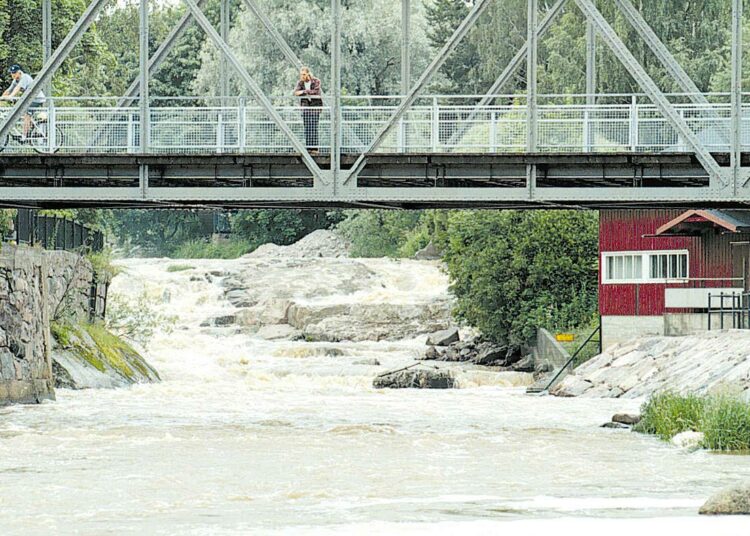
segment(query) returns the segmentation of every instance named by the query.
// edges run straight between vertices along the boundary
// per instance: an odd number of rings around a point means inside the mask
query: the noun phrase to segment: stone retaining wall
[[[62,251],[49,251],[22,246],[12,246],[3,244],[0,253],[0,405],[11,403],[32,403],[54,398],[53,381],[50,353],[50,323],[55,316],[72,320],[87,320],[89,313],[89,304],[94,272],[90,263],[79,255]],[[99,285],[99,294],[106,292],[106,286]]]

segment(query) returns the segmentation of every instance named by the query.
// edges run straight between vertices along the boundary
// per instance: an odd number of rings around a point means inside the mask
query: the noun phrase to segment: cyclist
[[[0,100],[11,100],[18,97],[21,93],[26,91],[30,87],[33,82],[33,78],[28,74],[23,72],[21,68],[18,64],[14,64],[9,68],[9,72],[13,80],[12,84],[3,94]],[[24,117],[23,134],[22,141],[25,141],[32,127],[32,118],[35,108],[41,107],[44,103],[46,98],[43,92],[40,91],[29,106]]]

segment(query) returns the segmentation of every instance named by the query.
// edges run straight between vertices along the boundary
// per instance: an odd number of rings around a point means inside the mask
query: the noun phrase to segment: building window
[[[682,280],[688,278],[688,251],[655,251],[653,252],[630,252],[604,253],[602,257],[603,267],[602,283],[664,283],[671,280]]]

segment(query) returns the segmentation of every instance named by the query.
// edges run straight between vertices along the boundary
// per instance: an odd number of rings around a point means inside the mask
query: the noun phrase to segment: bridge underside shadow
[[[750,190],[711,186],[708,174],[693,155],[684,153],[502,154],[375,154],[367,156],[367,163],[357,178],[346,184],[346,170],[353,165],[357,157],[342,155],[342,178],[318,184],[300,157],[290,154],[150,155],[0,155],[0,204],[5,207],[25,206],[43,208],[78,207],[168,208],[173,207],[212,207],[235,208],[270,207],[498,208],[611,207],[745,207],[750,201]],[[715,154],[716,161],[723,167],[729,167],[729,154]],[[330,170],[330,157],[322,156],[316,159],[322,170]],[[530,168],[536,169],[536,181],[528,180]],[[750,164],[750,153],[743,155],[744,164]]]

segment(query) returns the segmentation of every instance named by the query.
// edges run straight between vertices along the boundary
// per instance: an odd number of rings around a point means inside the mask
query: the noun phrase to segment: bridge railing
[[[538,151],[543,152],[633,152],[690,151],[688,147],[655,106],[643,95],[609,95],[597,95],[597,104],[587,105],[584,95],[543,95],[538,98]],[[419,153],[518,153],[526,151],[526,98],[521,95],[497,95],[490,104],[477,107],[482,96],[435,95],[420,98],[393,129],[380,148],[380,152]],[[293,153],[292,144],[258,104],[249,98],[186,97],[182,98],[152,98],[149,104],[150,134],[147,150],[159,153]],[[55,98],[47,100],[46,109],[49,125],[60,132],[57,150],[70,153],[140,153],[140,113],[138,100],[128,107],[116,108],[116,98]],[[347,153],[358,153],[365,150],[401,102],[399,96],[347,96],[342,99],[343,141],[342,150]],[[712,151],[727,152],[730,121],[729,94],[706,94],[710,104],[695,104],[685,95],[671,95],[670,99],[696,135]],[[279,97],[272,100],[276,110],[300,140],[304,140],[304,127],[296,98]],[[322,153],[330,150],[330,106],[326,98],[320,114],[319,145]],[[750,109],[750,105],[743,110],[743,142],[750,149]],[[20,144],[8,144],[5,151],[26,152],[33,148]],[[8,109],[0,109],[1,118]]]

